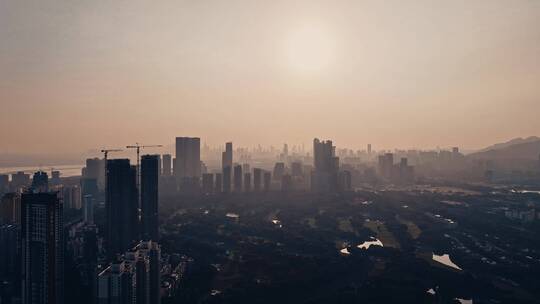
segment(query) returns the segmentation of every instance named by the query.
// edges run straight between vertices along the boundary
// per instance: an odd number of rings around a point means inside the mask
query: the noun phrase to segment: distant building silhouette
[[[283,174],[281,180],[281,190],[285,192],[290,191],[292,190],[293,186],[292,180],[292,176],[289,174]]]
[[[263,178],[263,191],[265,192],[269,192],[271,189],[271,177],[272,177],[270,172],[264,171]]]
[[[80,183],[81,185],[81,191],[82,197],[87,196],[85,195],[90,195],[94,198],[97,198],[99,193],[97,179],[93,178],[89,178],[81,177]]]
[[[215,190],[214,192],[218,194],[222,192],[223,190],[223,177],[222,173],[216,173],[215,176]]]
[[[93,225],[94,223],[94,197],[91,195],[85,195],[83,198],[83,217],[85,224],[89,225]]]
[[[233,146],[232,142],[228,142],[227,141],[225,150],[226,151],[222,152],[222,168],[231,167],[233,166]]]
[[[339,187],[339,191],[351,191],[352,189],[352,181],[351,172],[346,170],[339,172],[339,179],[338,183]]]
[[[251,192],[251,173],[247,172],[248,173],[244,173],[244,192]]]
[[[386,153],[382,155],[379,155],[378,162],[378,172],[380,176],[387,179],[391,179],[392,175],[392,172],[394,164],[394,158],[392,153]]]
[[[30,184],[30,175],[25,173],[21,171],[11,175],[11,190],[15,192],[29,186]]]
[[[337,182],[339,167],[339,158],[335,156],[335,148],[330,140],[324,141],[320,141],[316,138],[313,143],[314,165],[314,170],[311,179],[311,187],[313,192],[332,192],[337,190]]]
[[[214,175],[210,173],[206,173],[202,175],[202,186],[203,194],[210,194],[214,192]]]
[[[63,200],[63,204],[65,209],[76,209],[78,210],[82,208],[81,193],[81,189],[79,186],[75,185],[76,186],[65,186],[62,188],[61,197]]]
[[[242,192],[242,177],[243,179],[242,171],[242,167],[241,165],[238,165],[234,166],[234,191],[238,193]]]
[[[230,166],[228,166],[223,168],[223,193],[230,193],[231,191],[231,187],[232,171],[231,173],[232,167]]]
[[[291,167],[291,175],[295,177],[303,176],[302,163],[297,161],[298,162],[292,162]]]
[[[176,137],[176,156],[174,166],[174,174],[181,190],[186,191],[195,191],[199,184],[199,180],[201,175],[201,170],[200,163],[201,165],[200,152],[200,138],[180,137]]]
[[[104,159],[95,158],[91,158],[86,160],[86,166],[83,170],[82,178],[87,179],[95,179],[97,184],[97,188],[104,190],[105,186],[105,169],[106,165]]]
[[[162,156],[162,167],[163,165],[162,174],[164,176],[171,176],[171,167],[172,169],[171,163],[172,165],[171,155],[169,154],[165,154],[163,155]]]
[[[282,176],[286,173],[285,164],[282,162],[278,162],[276,163],[275,163],[272,176],[275,181],[281,182]]]
[[[56,185],[54,186],[60,185],[61,182],[60,177],[60,171],[54,170],[52,171],[51,172],[51,179],[50,181],[51,185]]]
[[[256,192],[260,192],[262,189],[262,185],[263,173],[262,169],[258,168],[254,168],[253,172],[254,176],[254,191]]]
[[[40,171],[38,171],[34,173],[32,181],[31,189],[32,191],[37,193],[42,192],[48,192],[48,176],[46,172]]]

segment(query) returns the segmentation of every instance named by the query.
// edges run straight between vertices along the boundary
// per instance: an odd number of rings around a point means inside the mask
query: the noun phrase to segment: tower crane
[[[109,151],[110,152],[119,152],[124,150],[118,149],[102,149],[101,152],[104,153],[104,159],[106,163],[108,156]]]
[[[105,185],[105,192],[107,195],[107,165],[108,153],[111,152],[119,152],[124,150],[118,149],[103,149],[100,151],[104,154],[105,170],[105,175],[104,179]]]
[[[163,147],[163,145],[140,145],[139,143],[135,143],[135,145],[130,145],[126,146],[126,148],[131,149],[136,149],[137,159],[137,187],[139,190],[140,192],[140,149],[142,148],[159,147]]]

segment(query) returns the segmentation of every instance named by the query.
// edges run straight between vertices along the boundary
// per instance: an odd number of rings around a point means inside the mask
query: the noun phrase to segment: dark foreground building
[[[129,159],[116,159],[107,161],[107,168],[106,215],[106,233],[107,237],[106,242],[107,255],[109,260],[113,260],[117,254],[123,253],[132,247],[132,244],[139,239],[138,210],[138,193],[136,185],[136,168],[130,165]]]
[[[21,221],[22,233],[22,304],[62,304],[64,295],[63,289],[64,285],[64,260],[62,204],[55,193],[45,192],[41,193],[26,193],[22,195]]]
[[[150,241],[141,241],[132,249],[124,253],[122,257],[112,263],[99,274],[98,279],[98,285],[97,304],[158,304],[161,302],[160,289],[160,266],[161,250],[158,243]]]
[[[142,210],[141,218],[141,237],[144,239],[157,241],[159,236],[158,233],[158,190],[159,168],[158,155],[143,155],[141,161],[141,212]]]

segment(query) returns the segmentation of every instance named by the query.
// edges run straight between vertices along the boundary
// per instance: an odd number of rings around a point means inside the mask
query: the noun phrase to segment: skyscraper
[[[280,182],[282,178],[282,176],[286,173],[285,164],[282,162],[278,162],[276,163],[275,163],[273,171],[273,179],[276,181]]]
[[[19,280],[18,276],[19,276],[21,267],[20,260],[21,256],[20,243],[20,226],[13,224],[0,224],[0,276],[3,280],[12,281]],[[0,290],[0,298],[5,295]],[[11,303],[4,298],[1,300],[4,302]]]
[[[266,171],[264,171],[263,180],[264,186],[263,188],[264,192],[269,192],[271,188],[271,173]]]
[[[134,304],[134,299],[136,299],[136,270],[131,263],[124,261],[114,261],[111,265],[101,272],[98,276],[98,304]]]
[[[293,190],[292,189],[292,176],[288,174],[283,174],[281,180],[281,190],[285,192]]]
[[[11,175],[11,190],[16,192],[22,188],[27,187],[30,183],[30,178],[29,174],[25,174],[24,172],[20,171],[16,173]]]
[[[52,170],[54,171],[51,171],[51,184],[57,186],[55,185],[59,185],[61,183],[60,176],[60,171],[56,170]]]
[[[204,194],[209,194],[214,192],[214,175],[210,173],[206,173],[202,175],[202,189]]]
[[[234,191],[238,193],[242,192],[242,167],[241,165],[237,165],[235,166],[234,167]]]
[[[257,192],[261,191],[262,187],[262,176],[263,172],[262,169],[258,168],[254,168],[253,172],[254,174],[254,191]]]
[[[81,191],[80,187],[75,185],[76,186],[67,186],[63,187],[61,193],[61,197],[63,200],[63,205],[65,209],[81,209],[82,205],[81,200]]]
[[[350,171],[345,170],[339,172],[339,190],[342,191],[350,191],[352,190],[352,186],[351,182],[352,182],[351,178],[351,174]]]
[[[222,173],[216,173],[215,176],[215,190],[214,192],[218,194],[222,192],[222,189],[223,177]]]
[[[22,238],[22,304],[63,304],[64,270],[63,218],[62,204],[55,193],[42,192],[40,193],[23,193],[22,198],[21,234]]]
[[[223,169],[227,167],[232,167],[233,163],[233,146],[232,142],[227,142],[226,144],[226,148],[224,152],[222,152],[222,167]]]
[[[223,192],[225,193],[229,193],[231,192],[231,188],[232,168],[231,166],[227,166],[223,168]]]
[[[99,193],[98,188],[97,179],[93,178],[86,178],[82,177],[80,181],[81,187],[81,191],[82,197],[86,196],[87,195],[91,195],[92,197],[97,198]]]
[[[0,195],[9,191],[9,175],[5,174],[0,174]]]
[[[47,192],[48,190],[48,176],[46,172],[40,171],[38,171],[34,173],[32,181],[31,190],[34,192]]]
[[[93,213],[94,209],[93,202],[94,199],[92,195],[85,195],[83,199],[83,210],[84,222],[89,225],[92,225],[94,222],[94,217]]]
[[[15,192],[16,193],[8,193],[4,194],[0,201],[0,224],[20,224],[20,217],[21,199],[20,194]]]
[[[137,252],[138,255],[148,260],[148,280],[147,278],[148,286],[147,288],[149,296],[149,304],[159,304],[161,299],[160,294],[160,288],[161,284],[160,277],[160,269],[161,249],[158,243],[154,241],[142,241],[133,248],[132,252]]]
[[[193,188],[198,186],[200,177],[201,170],[200,166],[201,162],[200,155],[200,138],[180,137],[176,137],[176,157],[174,167],[175,172],[174,173],[178,184],[182,190],[194,190]]]
[[[382,155],[379,155],[378,164],[378,170],[380,175],[385,178],[390,179],[392,176],[392,172],[394,164],[394,160],[393,155],[392,153],[386,153]]]
[[[131,166],[128,159],[115,159],[107,161],[107,182],[106,205],[106,241],[107,255],[110,260],[114,259],[116,255],[124,252],[130,248],[134,240],[138,239],[138,193],[136,185],[136,170],[135,166]]]
[[[169,154],[166,154],[162,155],[162,167],[163,165],[162,174],[164,176],[170,176],[171,174],[171,155]]]
[[[338,182],[339,158],[335,157],[335,148],[330,140],[324,141],[320,141],[316,137],[314,140],[313,152],[314,158],[314,171],[312,174],[311,181],[312,191],[319,192],[327,192],[336,191]]]
[[[86,166],[84,170],[83,178],[91,179],[95,179],[97,183],[98,189],[104,189],[105,185],[105,168],[106,164],[104,159],[94,158],[86,159]]]
[[[247,172],[248,173],[244,173],[244,192],[251,192],[251,173]]]
[[[296,162],[292,162],[291,167],[291,175],[295,177],[298,177],[303,175],[302,168],[302,163],[298,161]]]
[[[176,164],[177,166],[175,174],[177,178],[186,178],[200,177],[200,138],[180,137],[176,137]]]
[[[141,237],[145,239],[157,241],[159,237],[158,232],[158,188],[159,168],[158,155],[143,155],[141,159],[141,214]]]
[[[98,304],[160,304],[160,262],[161,250],[158,243],[150,241],[141,241],[128,251],[126,251],[120,259],[115,261],[98,275]]]

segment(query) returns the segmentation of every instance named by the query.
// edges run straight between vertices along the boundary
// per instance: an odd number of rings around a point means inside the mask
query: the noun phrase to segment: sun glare
[[[333,63],[335,59],[335,42],[328,30],[314,26],[305,26],[292,31],[288,38],[286,47],[288,64],[293,70],[303,73],[313,73],[322,71],[328,69]]]

